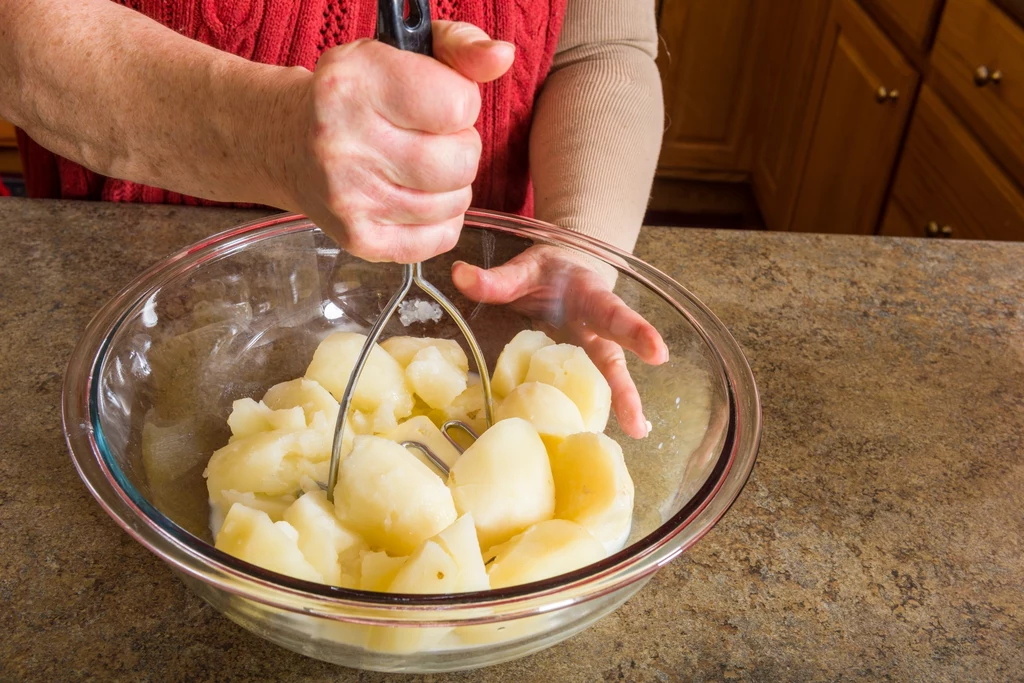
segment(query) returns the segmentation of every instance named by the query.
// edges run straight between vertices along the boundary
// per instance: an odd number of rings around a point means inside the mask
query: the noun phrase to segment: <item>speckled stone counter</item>
[[[765,428],[759,459],[745,491],[723,521],[690,551],[658,574],[631,602],[596,626],[545,652],[499,667],[429,680],[477,681],[876,680],[966,681],[1021,680],[1024,668],[1024,245],[647,228],[637,253],[681,282],[707,303],[731,330],[749,358],[763,396]],[[188,592],[163,563],[129,538],[101,510],[78,479],[63,444],[59,408],[62,375],[78,334],[102,304],[149,264],[198,238],[255,216],[241,211],[0,200],[0,668],[0,680],[153,680],[381,681],[389,677],[327,666],[266,643],[222,617]]]

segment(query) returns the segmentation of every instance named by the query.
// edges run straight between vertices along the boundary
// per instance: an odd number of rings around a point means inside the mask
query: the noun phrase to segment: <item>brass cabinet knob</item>
[[[947,225],[941,225],[935,221],[930,221],[925,228],[925,236],[929,238],[952,238],[953,234],[953,230],[951,226]]]
[[[997,85],[1001,82],[1003,75],[1001,71],[997,69],[993,71],[983,64],[977,68],[974,73],[974,82],[977,87],[981,88],[991,84]]]
[[[880,103],[890,102],[894,102],[898,101],[900,94],[898,90],[889,90],[883,86],[879,86],[875,93],[876,101]]]
[[[952,238],[953,234],[953,230],[951,226],[945,225],[940,228],[940,236],[944,238]]]

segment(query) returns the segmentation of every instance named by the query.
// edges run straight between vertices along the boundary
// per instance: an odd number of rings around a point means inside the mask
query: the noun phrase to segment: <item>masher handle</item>
[[[376,39],[384,43],[401,50],[414,52],[432,57],[432,33],[429,0],[378,0]],[[409,14],[405,15],[406,2],[408,2]]]

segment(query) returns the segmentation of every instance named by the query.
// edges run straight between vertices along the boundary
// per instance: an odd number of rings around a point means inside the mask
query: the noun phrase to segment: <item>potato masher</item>
[[[486,426],[490,427],[493,423],[492,395],[488,370],[483,352],[470,327],[458,310],[444,294],[423,278],[422,263],[403,265],[403,282],[371,328],[357,358],[342,396],[333,440],[327,496],[332,503],[338,476],[344,430],[356,385],[372,350],[383,330],[414,284],[433,299],[455,321],[471,350],[481,380]],[[428,0],[409,0],[409,15],[404,14],[404,0],[378,0],[376,39],[397,48],[432,56],[432,35]],[[444,462],[425,445],[416,441],[405,441],[401,445],[418,449],[446,475],[448,470]],[[461,448],[448,433],[453,428],[461,429],[474,438],[478,437],[469,426],[453,419],[442,426],[442,434],[461,452]]]

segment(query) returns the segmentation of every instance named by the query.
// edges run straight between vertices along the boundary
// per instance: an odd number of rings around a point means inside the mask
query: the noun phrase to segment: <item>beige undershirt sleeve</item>
[[[535,192],[537,218],[601,239],[628,251],[633,248],[647,206],[663,133],[663,107],[661,83],[655,61],[658,44],[654,0],[568,0],[564,23],[553,66],[536,103],[530,141],[530,166]]]

